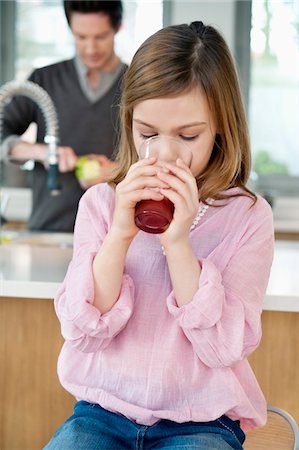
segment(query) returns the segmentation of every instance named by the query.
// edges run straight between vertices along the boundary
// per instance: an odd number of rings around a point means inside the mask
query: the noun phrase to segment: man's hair
[[[92,13],[97,12],[106,14],[110,17],[111,24],[114,29],[118,28],[122,21],[123,9],[122,1],[116,1],[112,0],[108,1],[82,0],[65,0],[64,3],[64,7],[67,20],[70,26],[70,21],[72,12],[88,13]]]

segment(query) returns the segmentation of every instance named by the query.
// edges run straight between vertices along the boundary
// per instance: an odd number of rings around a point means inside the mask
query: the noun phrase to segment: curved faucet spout
[[[23,95],[28,97],[35,101],[42,111],[46,126],[46,134],[44,141],[48,146],[48,163],[49,167],[48,172],[48,188],[52,195],[56,195],[60,193],[60,188],[58,178],[58,155],[57,151],[58,135],[58,122],[56,110],[50,97],[46,91],[38,85],[30,81],[10,81],[2,86],[0,90],[0,146],[2,143],[3,113],[4,107],[11,98],[16,95]]]

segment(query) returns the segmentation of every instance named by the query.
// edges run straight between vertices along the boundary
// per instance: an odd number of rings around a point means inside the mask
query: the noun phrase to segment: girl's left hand
[[[167,198],[174,203],[175,206],[173,219],[168,229],[160,235],[160,241],[164,248],[181,240],[187,240],[192,222],[198,211],[199,204],[198,191],[196,181],[188,166],[180,159],[177,159],[176,164],[166,163],[161,171],[159,171],[157,176],[163,181],[169,185],[170,189],[160,189],[160,192]]]

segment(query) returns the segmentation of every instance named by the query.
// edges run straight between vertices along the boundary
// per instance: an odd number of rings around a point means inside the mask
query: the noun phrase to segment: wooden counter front
[[[259,383],[268,403],[284,409],[292,415],[299,424],[299,312],[270,311],[263,311],[262,316],[262,321],[263,333],[261,342],[257,350],[249,357],[249,361],[254,371]]]
[[[5,369],[0,371],[0,450],[41,450],[59,426],[71,415],[75,399],[61,387],[56,373],[57,360],[63,341],[60,332],[60,326],[53,307],[53,300],[4,297],[0,299],[0,367]],[[299,422],[299,312],[264,311],[262,316],[263,326],[263,336],[260,346],[250,358],[250,362],[253,368],[268,402],[286,409]]]
[[[53,300],[4,297],[0,299],[0,411],[0,450],[41,450],[59,426],[71,415],[75,399],[62,388],[57,377],[57,360],[63,341],[60,332],[60,325],[54,311]]]

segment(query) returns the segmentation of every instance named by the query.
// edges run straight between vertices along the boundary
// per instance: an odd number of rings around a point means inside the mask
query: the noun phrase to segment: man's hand
[[[85,179],[80,177],[78,180],[80,184],[83,189],[87,189],[92,186],[99,183],[108,181],[111,177],[113,173],[117,166],[117,164],[109,159],[104,155],[89,154],[85,156],[91,161],[96,161],[99,165],[99,171],[100,175],[94,178]]]
[[[71,147],[60,146],[57,148],[58,158],[58,163],[59,171],[64,173],[74,171],[78,160],[78,157],[74,151]]]
[[[15,162],[23,163],[29,160],[33,160],[39,162],[44,165],[45,168],[48,169],[48,145],[43,143],[29,143],[22,140],[19,140],[11,149],[9,153],[9,159]],[[60,172],[69,172],[74,171],[77,161],[78,157],[74,152],[73,148],[65,146],[58,146],[57,149],[59,169]]]

